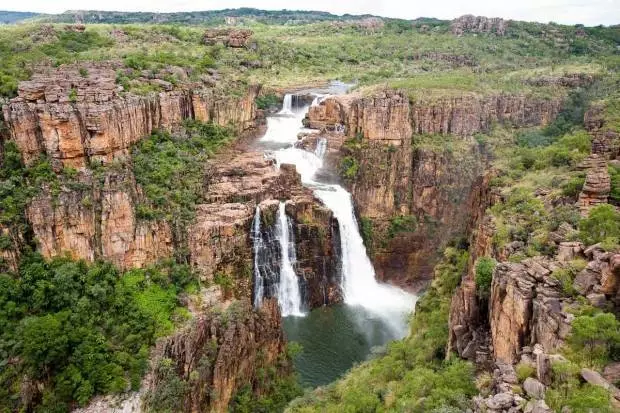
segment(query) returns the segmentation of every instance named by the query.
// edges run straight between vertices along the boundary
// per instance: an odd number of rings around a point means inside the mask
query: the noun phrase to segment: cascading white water
[[[292,232],[292,225],[290,220],[285,211],[285,203],[280,201],[276,231],[281,250],[280,271],[278,290],[278,300],[281,310],[283,316],[303,316],[299,281],[293,266],[296,260],[295,244]]]
[[[396,287],[377,282],[372,264],[369,259],[355,218],[351,194],[339,185],[330,185],[315,181],[314,176],[323,164],[323,160],[327,147],[327,140],[323,138],[318,141],[315,153],[291,146],[275,151],[274,156],[278,166],[285,163],[294,164],[301,176],[302,181],[305,185],[314,188],[314,193],[333,212],[339,223],[342,259],[342,288],[346,304],[360,306],[378,316],[395,330],[402,330],[405,324],[402,317],[414,309],[416,297]],[[288,143],[292,145],[296,142],[300,125],[299,121],[296,125],[292,123],[280,124],[277,132],[268,130],[262,141],[267,142]],[[307,110],[307,106],[299,117],[301,119]]]
[[[317,141],[317,145],[314,152],[315,156],[322,162],[323,159],[327,149],[327,139],[325,138],[321,138]]]
[[[291,94],[285,94],[283,101],[283,106],[279,113],[281,115],[293,115],[293,95]]]
[[[264,280],[260,271],[260,255],[262,244],[261,227],[260,229],[261,221],[261,212],[259,206],[256,206],[255,214],[252,226],[252,235],[251,233],[254,249],[254,304],[255,308],[260,308],[264,293]]]

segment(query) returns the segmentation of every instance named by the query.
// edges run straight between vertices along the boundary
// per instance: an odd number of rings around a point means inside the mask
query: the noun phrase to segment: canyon
[[[370,16],[336,19],[311,12],[274,12],[250,18],[223,13],[217,27],[133,26],[33,24],[16,43],[33,52],[0,63],[2,116],[0,124],[0,326],[0,352],[4,352],[0,411],[74,410],[81,413],[134,411],[255,412],[371,411],[578,412],[583,400],[607,412],[619,407],[617,311],[620,306],[619,147],[617,81],[610,56],[616,47],[607,29],[549,25],[467,15],[451,21],[384,19]],[[58,18],[115,19],[121,15],[75,11]]]

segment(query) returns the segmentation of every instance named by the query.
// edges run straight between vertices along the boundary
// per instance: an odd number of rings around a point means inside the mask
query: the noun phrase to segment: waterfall
[[[283,316],[303,316],[302,312],[301,295],[299,285],[299,280],[296,274],[293,266],[296,261],[295,245],[291,221],[285,211],[285,203],[280,201],[276,231],[281,250],[280,271],[278,290],[278,300],[281,310]]]
[[[324,185],[315,190],[315,195],[330,209],[338,220],[339,224],[341,242],[342,280],[342,288],[346,303],[353,305],[359,305],[373,312],[384,316],[388,319],[413,308],[414,301],[412,296],[399,288],[390,285],[377,282],[372,264],[368,256],[355,218],[351,194],[339,185]]]
[[[269,124],[267,134],[262,138],[262,142],[283,144],[288,143],[288,147],[275,151],[274,156],[278,166],[284,163],[294,164],[301,176],[302,182],[313,189],[315,194],[333,213],[339,222],[342,262],[342,282],[341,286],[345,301],[348,305],[359,306],[381,318],[396,331],[406,331],[405,315],[414,309],[416,297],[396,287],[378,282],[375,278],[374,269],[365,249],[355,216],[351,194],[339,185],[327,184],[315,181],[315,174],[323,166],[323,160],[327,147],[327,139],[321,138],[318,142],[314,153],[294,147],[300,127],[300,121],[294,123]],[[280,276],[280,287],[278,296],[283,309],[283,315],[301,311],[297,305],[299,294],[298,280],[291,266],[290,271],[286,267],[290,266],[290,256],[285,259],[283,254]],[[285,216],[281,205],[280,227],[286,227]],[[287,242],[288,236],[279,233],[280,242]],[[300,119],[308,108],[304,107]],[[268,130],[272,126],[278,130]],[[341,124],[338,130],[345,129]],[[287,104],[286,97],[283,112]]]
[[[325,138],[320,138],[317,143],[314,153],[316,157],[322,161],[326,152],[327,148],[327,139]]]
[[[294,95],[290,94],[285,94],[283,101],[283,106],[282,108],[278,114],[283,115],[293,115],[294,113],[293,114]]]
[[[263,248],[263,243],[260,226],[261,224],[261,214],[259,206],[257,204],[252,225],[252,231],[251,235],[254,249],[254,305],[256,309],[260,308],[264,294],[264,279],[260,272],[261,264],[261,251]]]

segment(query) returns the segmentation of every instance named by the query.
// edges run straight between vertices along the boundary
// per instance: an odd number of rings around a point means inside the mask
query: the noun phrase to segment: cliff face
[[[410,138],[409,130],[417,134],[451,134],[461,136],[470,136],[476,133],[488,131],[494,122],[509,123],[515,127],[523,127],[545,125],[556,117],[561,107],[561,99],[546,99],[523,95],[513,95],[503,94],[484,96],[473,94],[456,97],[442,97],[435,99],[421,99],[410,102],[403,94],[388,91],[369,98],[350,96],[329,98],[319,105],[310,108],[306,122],[310,127],[321,128],[332,128],[336,125],[344,125],[346,133],[350,138],[361,132],[365,138],[372,140],[386,140],[397,146],[402,137]]]
[[[239,132],[253,125],[256,109],[254,100],[259,91],[259,87],[251,87],[245,96],[237,98],[222,96],[204,85],[193,85],[185,89],[163,92],[153,96],[124,95],[115,83],[116,73],[113,67],[90,67],[86,76],[80,74],[77,67],[65,67],[56,71],[48,71],[34,75],[32,80],[20,83],[19,96],[4,106],[4,117],[12,138],[18,144],[27,165],[37,159],[40,153],[45,153],[59,166],[82,168],[92,161],[104,163],[125,156],[130,145],[157,129],[170,130],[184,119],[193,118],[202,121],[212,121],[224,126],[233,124]]]
[[[167,389],[168,382],[171,378],[161,366],[162,360],[172,367],[175,379],[180,379],[185,389],[178,397],[177,406],[181,407],[180,411],[193,412],[226,412],[234,394],[246,385],[256,394],[263,392],[275,377],[260,379],[258,372],[275,368],[278,376],[290,374],[291,368],[289,361],[283,356],[285,344],[278,305],[275,299],[266,300],[259,312],[252,311],[251,306],[238,302],[233,303],[221,313],[211,312],[192,321],[191,325],[166,340],[159,359],[160,368],[155,369],[150,387],[147,393],[147,404],[152,403],[156,408],[159,394]]]
[[[465,231],[476,206],[468,207],[473,196],[480,192],[485,160],[484,151],[471,136],[476,133],[488,131],[494,122],[508,123],[517,127],[544,125],[555,118],[560,109],[560,99],[548,100],[519,95],[480,96],[476,95],[411,101],[401,93],[387,91],[368,98],[351,95],[328,98],[319,105],[312,106],[305,120],[307,126],[336,132],[343,129],[349,141],[342,145],[342,140],[336,139],[337,133],[328,133],[329,146],[340,148],[341,159],[346,156],[355,159],[355,171],[347,183],[352,193],[360,216],[372,224],[372,244],[373,260],[380,279],[409,283],[423,281],[431,275],[437,252],[444,242]],[[415,230],[398,231],[395,225],[400,216],[415,217]],[[446,138],[432,136],[431,143],[423,135],[453,135]]]

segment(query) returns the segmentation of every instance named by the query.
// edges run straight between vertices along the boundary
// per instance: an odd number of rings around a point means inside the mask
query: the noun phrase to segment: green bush
[[[355,179],[358,173],[359,167],[359,163],[357,159],[351,156],[345,156],[342,160],[340,166],[340,170],[342,177],[347,180],[351,180]]]
[[[584,315],[576,317],[573,321],[571,334],[568,339],[568,353],[572,360],[577,361],[581,364],[596,368],[600,368],[609,362],[612,356],[617,357],[620,353],[620,323],[612,313],[599,313],[594,315]]]
[[[516,367],[516,372],[519,382],[523,382],[529,377],[534,377],[536,372],[536,369],[531,365],[527,363],[519,363]]]
[[[488,298],[490,292],[493,274],[493,271],[496,265],[496,261],[489,257],[481,257],[476,261],[475,274],[475,282],[478,295],[483,298]]]
[[[576,413],[587,413],[593,411],[604,413],[610,413],[613,411],[610,405],[610,395],[606,390],[600,387],[591,385],[587,383],[583,385],[580,381],[580,370],[579,366],[571,362],[554,362],[552,365],[552,383],[545,393],[545,400],[549,406],[555,411],[561,411],[567,408]]]
[[[614,164],[609,166],[608,171],[610,176],[611,184],[611,189],[609,197],[610,202],[616,205],[620,205],[620,165]]]
[[[620,238],[620,214],[612,205],[606,204],[601,204],[591,209],[588,217],[581,220],[579,224],[580,236],[582,241],[589,245],[597,243],[609,238]]]
[[[401,233],[408,232],[415,232],[417,225],[417,220],[415,216],[411,215],[399,215],[391,218],[388,229],[388,237],[391,239]]]
[[[579,194],[583,188],[585,181],[585,174],[579,174],[578,176],[574,176],[568,181],[562,185],[562,195],[576,198]]]
[[[19,389],[21,380],[34,380],[44,383],[46,389],[37,411],[66,411],[74,402],[83,406],[95,394],[124,392],[129,388],[136,389],[147,366],[148,350],[157,337],[170,332],[174,313],[177,306],[176,294],[185,287],[173,282],[171,275],[182,271],[174,266],[132,270],[123,277],[111,264],[99,263],[88,265],[84,262],[62,258],[46,261],[38,254],[28,254],[22,259],[18,274],[0,274],[0,352],[6,358],[20,361],[10,366],[11,374],[0,374],[0,388],[9,389],[8,397],[0,398],[0,411],[19,411]]]
[[[280,99],[274,94],[266,94],[268,95],[263,95],[259,96],[256,98],[256,102],[258,109],[262,109],[277,108],[280,104]]]
[[[361,217],[360,222],[360,230],[362,238],[363,238],[364,244],[370,254],[372,254],[374,245],[373,239],[374,233],[373,222],[371,218]]]

